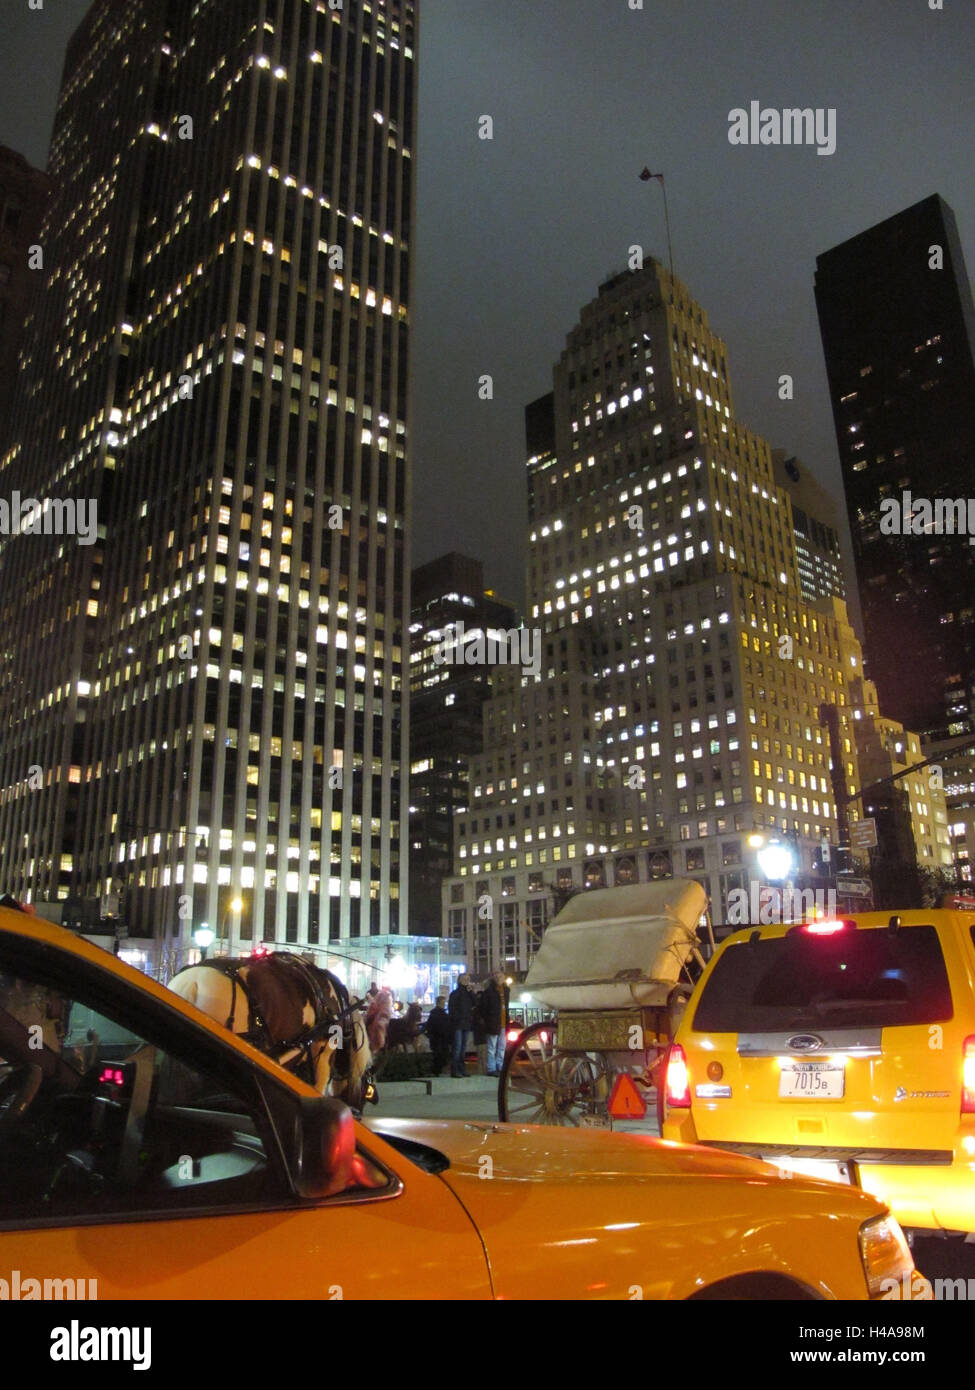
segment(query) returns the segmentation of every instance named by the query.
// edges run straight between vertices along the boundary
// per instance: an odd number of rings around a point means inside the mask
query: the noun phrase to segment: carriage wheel
[[[584,1115],[604,1115],[612,1080],[611,1070],[602,1054],[560,1052],[555,1041],[555,1024],[540,1023],[530,1026],[507,1051],[499,1080],[498,1103],[500,1120],[524,1123],[579,1126]]]

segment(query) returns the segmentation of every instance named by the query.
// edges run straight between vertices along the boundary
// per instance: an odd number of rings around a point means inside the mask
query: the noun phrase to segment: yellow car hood
[[[481,1236],[496,1298],[684,1298],[723,1279],[773,1271],[822,1297],[863,1298],[866,1292],[856,1236],[861,1223],[884,1212],[880,1203],[859,1190],[792,1176],[742,1156],[630,1134],[595,1133],[582,1129],[455,1121],[387,1120],[370,1119],[376,1134],[426,1145],[448,1157],[451,1165],[438,1175],[462,1204]]]
[[[451,1165],[442,1176],[449,1182],[468,1178],[530,1182],[591,1182],[598,1178],[647,1181],[662,1178],[697,1177],[735,1177],[776,1184],[792,1180],[777,1169],[748,1158],[703,1147],[683,1145],[646,1136],[592,1131],[573,1127],[528,1126],[477,1121],[448,1121],[369,1118],[369,1127],[378,1134],[424,1144],[445,1154]]]

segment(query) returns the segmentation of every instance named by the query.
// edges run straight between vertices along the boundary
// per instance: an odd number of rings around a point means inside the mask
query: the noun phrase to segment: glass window
[[[0,975],[0,1221],[140,1217],[162,1213],[182,1214],[200,1208],[250,1206],[287,1198],[287,1183],[278,1165],[270,1161],[270,1129],[255,1082],[251,1095],[240,1094],[239,1081],[216,1075],[174,1055],[85,1001],[25,978]]]
[[[936,929],[931,926],[902,927],[893,935],[882,929],[858,929],[851,926],[829,937],[794,931],[785,936],[732,945],[719,959],[704,991],[695,1016],[695,1031],[734,1032],[778,1031],[799,1028],[890,1026],[928,1023],[952,1018],[952,1003],[946,969]]]

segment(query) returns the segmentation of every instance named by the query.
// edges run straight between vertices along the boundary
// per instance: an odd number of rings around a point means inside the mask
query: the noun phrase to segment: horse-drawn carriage
[[[499,1083],[499,1116],[502,1121],[565,1125],[609,1126],[608,1101],[618,1074],[628,1073],[641,1093],[655,1089],[666,1051],[692,990],[715,946],[704,888],[693,879],[674,879],[582,892],[570,900],[548,928],[525,981],[525,991],[549,1009],[553,1016],[524,1030],[507,1052]]]

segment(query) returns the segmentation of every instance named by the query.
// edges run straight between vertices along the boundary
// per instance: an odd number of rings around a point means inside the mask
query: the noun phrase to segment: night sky
[[[799,457],[838,492],[839,474],[813,295],[815,255],[931,193],[940,192],[956,213],[969,270],[975,269],[975,3],[947,0],[939,13],[925,0],[732,0],[645,0],[641,11],[634,0],[420,0],[417,245],[414,296],[414,564],[455,548],[484,559],[486,582],[516,601],[523,600],[525,527],[523,407],[551,386],[551,369],[581,308],[609,272],[623,268],[630,244],[667,256],[660,186],[637,179],[644,164],[666,176],[677,271],[725,341],[738,418]],[[46,0],[43,11],[29,12],[26,0],[0,0],[0,141],[44,164],[66,41],[87,8],[87,0]],[[836,153],[822,157],[811,147],[731,146],[727,113],[754,100],[771,107],[836,107]],[[777,378],[787,371],[796,379],[795,401],[778,401]],[[476,380],[485,372],[494,377],[495,400],[478,401]],[[494,120],[494,140],[477,139],[478,118]]]

